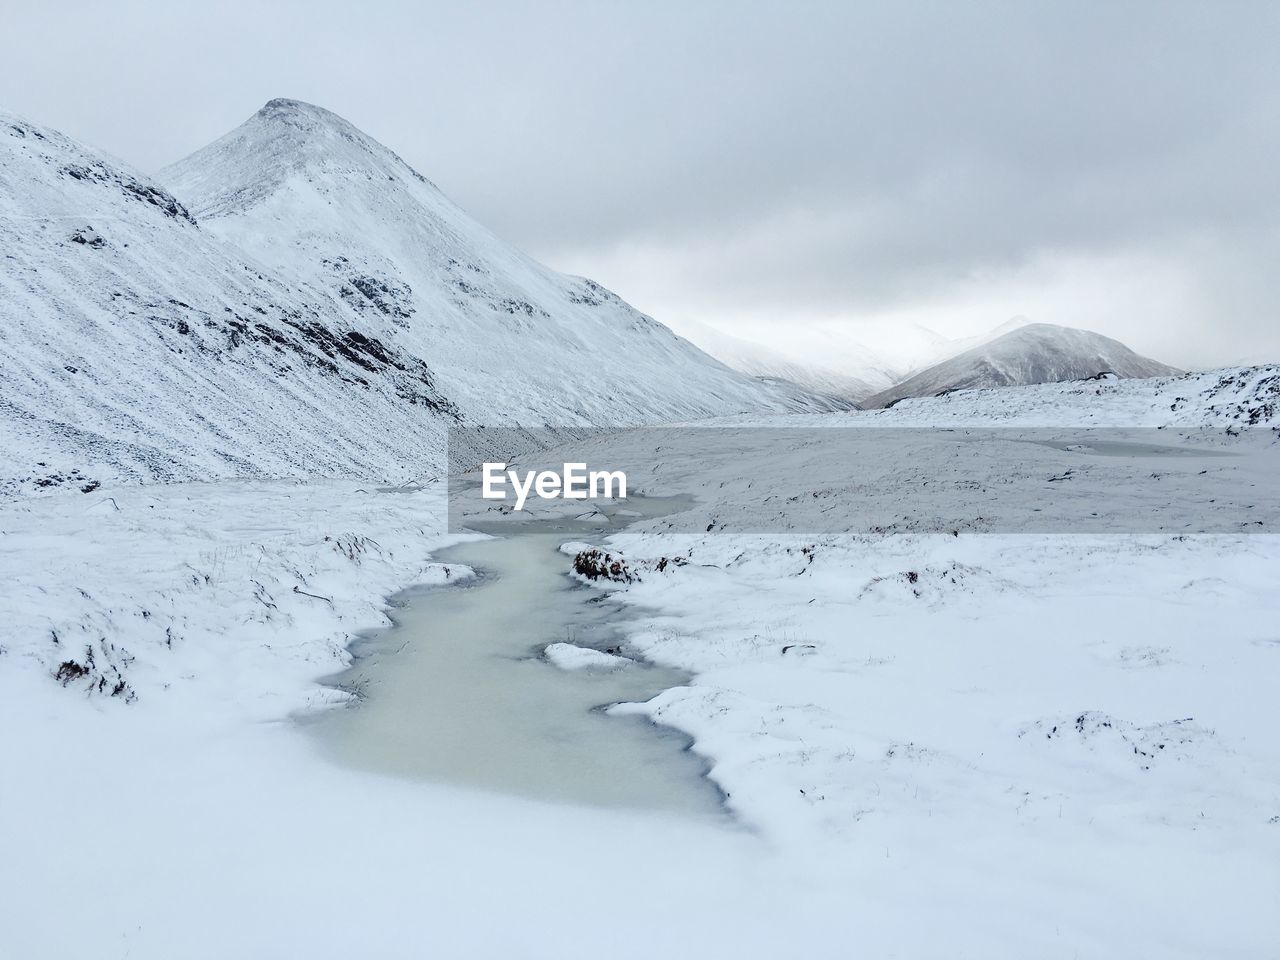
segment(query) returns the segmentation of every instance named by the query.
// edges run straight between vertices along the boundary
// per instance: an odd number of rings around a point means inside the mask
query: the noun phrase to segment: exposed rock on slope
[[[273,100],[236,130],[160,173],[162,178],[193,211],[203,227],[227,239],[286,276],[327,291],[351,305],[368,334],[428,360],[444,392],[468,419],[530,424],[573,425],[681,420],[745,410],[804,408],[806,402],[729,370],[593,281],[555,273],[493,236],[390,150],[328,110],[291,100]]]
[[[440,451],[440,425],[457,417],[422,358],[357,327],[354,313],[324,293],[286,282],[198,226],[184,205],[156,183],[63,135],[10,116],[0,114],[0,421],[6,440],[0,459],[0,477],[44,485],[80,475],[170,479],[247,475],[403,475]]]

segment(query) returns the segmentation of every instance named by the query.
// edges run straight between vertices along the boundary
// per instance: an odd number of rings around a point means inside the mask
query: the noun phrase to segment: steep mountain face
[[[906,397],[932,396],[956,390],[1056,382],[1088,378],[1104,372],[1120,377],[1152,377],[1179,373],[1175,368],[1138,355],[1118,341],[1089,331],[1049,324],[1028,324],[925,369],[867,400],[865,407],[884,407]]]
[[[0,114],[0,422],[6,441],[0,456],[0,484],[45,487],[116,477],[174,479],[250,475],[405,475],[440,454],[442,425],[458,415],[421,358],[357,328],[358,314],[323,292],[286,282],[198,226],[186,207],[160,186],[123,165],[56,132]]]
[[[747,410],[795,408],[798,398],[730,371],[593,281],[554,273],[489,233],[392,152],[331,112],[296,101],[274,99],[238,129],[159,174],[205,228],[235,245],[284,276],[325,291],[349,305],[365,334],[428,361],[442,392],[468,421],[568,425],[683,420]]]
[[[557,276],[495,240],[392,154],[329,113],[289,102],[273,102],[242,128],[178,168],[208,225],[169,190],[122,164],[52,130],[0,113],[0,423],[7,441],[0,453],[0,489],[30,489],[110,479],[206,479],[237,476],[356,476],[399,481],[437,469],[444,462],[445,426],[456,423],[580,425],[690,419],[753,410],[820,409],[821,400],[735,374],[590,281]]]

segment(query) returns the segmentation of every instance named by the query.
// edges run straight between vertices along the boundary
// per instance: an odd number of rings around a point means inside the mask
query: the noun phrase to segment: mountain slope
[[[160,174],[205,227],[284,275],[327,291],[352,306],[365,333],[427,360],[442,390],[468,420],[570,425],[681,420],[742,410],[795,408],[795,399],[729,370],[593,281],[556,274],[490,234],[391,151],[333,113],[295,100],[273,100],[237,129]]]
[[[50,487],[75,476],[174,479],[251,475],[299,476],[321,474],[400,476],[439,456],[443,423],[454,422],[457,413],[419,357],[356,330],[353,311],[325,293],[286,283],[199,227],[184,206],[164,189],[120,163],[51,130],[0,114],[0,422],[6,441],[0,454],[0,480]]]
[[[217,167],[203,183],[228,211],[246,203],[280,216],[257,226],[212,212],[221,231],[208,230],[173,193],[116,160],[19,117],[0,115],[0,422],[6,441],[0,453],[0,488],[45,488],[93,480],[348,476],[399,481],[434,470],[444,462],[445,427],[457,423],[583,425],[685,419],[748,410],[822,409],[821,400],[735,374],[593,283],[554,275],[491,238],[390,153],[335,120],[324,120],[325,136],[291,138],[294,119],[312,108],[275,105],[257,119],[285,137],[265,137],[242,179],[215,189]],[[367,190],[373,209],[359,207],[360,184],[375,176],[409,191]],[[324,258],[308,257],[303,237],[329,241]],[[234,244],[237,222],[261,256]],[[310,199],[286,217],[284,208],[301,194]],[[415,289],[395,270],[401,258]]]
[[[1101,373],[1111,373],[1121,377],[1148,377],[1170,375],[1178,372],[1175,368],[1138,355],[1118,341],[1089,331],[1049,324],[1037,323],[1026,325],[925,369],[866,401],[866,407],[884,407],[907,397],[931,396],[956,390],[1056,382],[1088,378]]]

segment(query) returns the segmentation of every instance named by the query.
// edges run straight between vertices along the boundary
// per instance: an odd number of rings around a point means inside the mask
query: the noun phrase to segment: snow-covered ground
[[[675,555],[686,558],[613,595],[650,612],[630,641],[647,658],[696,673],[696,682],[635,708],[690,734],[741,819],[765,826],[773,841],[818,863],[866,858],[872,849],[893,863],[866,867],[865,881],[912,884],[951,905],[962,890],[1005,891],[1009,909],[1040,934],[1024,955],[1052,955],[1051,929],[1067,956],[1265,956],[1275,940],[1274,904],[1280,888],[1280,750],[1273,734],[1280,717],[1273,694],[1280,658],[1275,582],[1280,574],[1280,545],[1270,536],[1232,538],[915,536],[744,541],[740,536],[622,535],[612,544],[638,565]],[[969,943],[975,927],[961,922],[952,943]]]
[[[72,699],[127,702],[143,711],[217,701],[254,720],[275,719],[327,697],[314,679],[346,663],[345,645],[353,633],[385,623],[383,597],[414,583],[444,582],[451,573],[428,559],[430,550],[448,542],[441,529],[439,487],[409,492],[343,482],[301,484],[256,482],[105,487],[85,495],[76,490],[0,504],[5,589],[0,604],[6,676],[55,675]]]
[[[467,573],[429,558],[449,540],[440,488],[396,493],[350,482],[302,484],[257,482],[67,489],[0,504],[0,709],[8,735],[0,740],[0,955],[19,957],[382,956],[1271,957],[1280,938],[1280,712],[1273,694],[1280,663],[1280,544],[1275,536],[767,536],[669,533],[651,520],[602,544],[638,575],[607,594],[634,617],[623,653],[682,668],[695,679],[645,705],[624,705],[691,734],[737,825],[545,804],[338,768],[300,730],[295,717],[341,699],[318,681],[343,664],[351,635],[385,622],[384,598],[411,583],[446,583]],[[1260,369],[1161,380],[1057,385],[906,401],[887,412],[770,420],[798,425],[1087,424],[1273,429],[1278,370]],[[689,491],[704,512],[810,491],[830,478],[753,463],[757,487]],[[585,655],[556,648],[549,658],[572,667]]]

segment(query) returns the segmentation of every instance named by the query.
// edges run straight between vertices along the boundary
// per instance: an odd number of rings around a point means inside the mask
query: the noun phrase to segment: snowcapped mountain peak
[[[161,178],[199,200],[197,217],[217,217],[230,215],[264,202],[296,178],[323,194],[341,185],[345,187],[362,183],[385,188],[388,184],[402,188],[410,184],[443,200],[434,186],[395,154],[340,116],[324,108],[297,100],[279,98],[269,101],[241,125],[178,164],[161,172]]]
[[[992,332],[999,333],[985,343],[992,348],[989,352],[999,356],[1012,356],[1022,349],[1033,346],[1047,350],[1076,351],[1080,353],[1095,352],[1100,363],[1113,358],[1127,360],[1132,352],[1119,341],[1085,329],[1042,322],[1017,322],[1022,318],[1016,318]],[[1177,373],[1175,369],[1154,361],[1147,361],[1154,367],[1161,367],[1160,374]]]
[[[338,166],[356,161],[392,176],[408,176],[420,182],[427,181],[397,155],[338,114],[316,105],[293,99],[277,98],[268,102],[242,126],[223,139],[227,140],[240,133],[244,140],[257,139],[271,144],[277,159],[321,166]]]
[[[1122,377],[1147,377],[1171,375],[1179,372],[1175,368],[1139,355],[1117,340],[1086,330],[1046,323],[1023,323],[1003,334],[918,372],[890,389],[868,399],[867,406],[887,406],[907,397],[928,396],[964,389],[1035,384],[1081,379],[1107,372]]]
[[[243,138],[270,142],[278,149],[278,156],[301,155],[314,162],[324,163],[341,155],[335,148],[343,141],[360,149],[374,161],[380,160],[387,151],[340,116],[322,107],[296,100],[277,98],[268,102],[229,137],[240,133]]]
[[[279,119],[289,122],[295,122],[300,118],[306,118],[336,126],[352,126],[338,115],[320,106],[303,101],[290,98],[272,98],[258,111],[257,116],[266,118]]]

